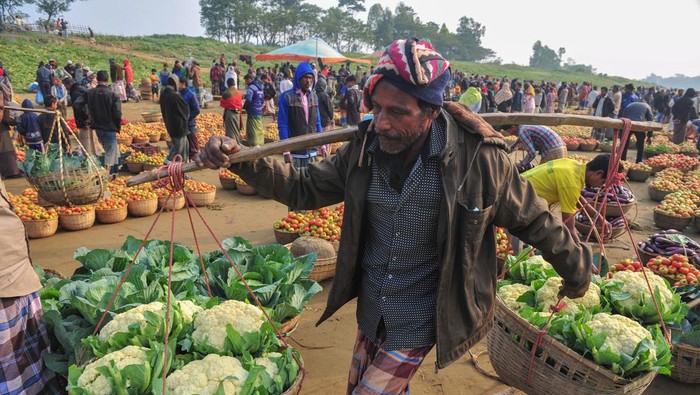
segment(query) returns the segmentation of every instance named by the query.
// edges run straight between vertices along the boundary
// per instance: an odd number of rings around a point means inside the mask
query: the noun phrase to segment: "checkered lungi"
[[[566,146],[561,146],[554,148],[550,149],[547,153],[542,159],[540,163],[541,164],[545,163],[549,161],[557,159],[566,158],[568,152]]]
[[[388,351],[383,348],[384,339],[383,335],[376,343],[372,342],[358,329],[348,381],[347,394],[358,395],[398,395],[409,394],[409,382],[433,346],[412,349]]]
[[[37,291],[26,296],[7,298],[0,298],[0,394],[26,395],[33,394],[61,394],[65,392],[60,387],[58,383],[58,376],[44,366],[43,356],[50,351],[50,344],[45,325],[41,321],[43,311]]]

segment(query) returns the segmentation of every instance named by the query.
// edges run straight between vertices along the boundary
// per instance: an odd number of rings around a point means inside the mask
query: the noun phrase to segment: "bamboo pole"
[[[263,146],[245,149],[229,157],[231,163],[237,163],[256,160],[265,157],[289,151],[304,149],[337,142],[344,142],[350,140],[356,131],[356,126],[327,132],[310,134],[267,144]],[[622,120],[618,119],[578,115],[558,114],[490,113],[481,115],[487,123],[492,125],[515,124],[534,124],[554,126],[565,124],[603,128],[621,128],[623,124]],[[156,180],[167,176],[167,170],[160,171],[160,176],[155,170],[150,172],[134,176],[127,181],[127,186],[132,186]],[[663,130],[663,125],[650,122],[632,122],[632,130],[638,131]],[[182,172],[190,172],[202,169],[193,162],[182,165]]]

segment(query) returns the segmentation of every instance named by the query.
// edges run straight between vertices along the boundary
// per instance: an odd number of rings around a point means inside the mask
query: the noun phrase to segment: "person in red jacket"
[[[220,106],[225,109],[223,116],[225,128],[225,133],[227,137],[234,138],[240,144],[242,139],[241,135],[242,121],[241,112],[243,105],[243,94],[236,87],[236,81],[232,78],[228,78],[227,83],[228,89],[222,93],[222,97],[220,101]]]
[[[126,57],[123,61],[123,68],[125,76],[126,84],[126,89],[127,99],[133,99],[139,102],[140,98],[134,88],[133,84],[134,78],[133,69],[129,59]]]

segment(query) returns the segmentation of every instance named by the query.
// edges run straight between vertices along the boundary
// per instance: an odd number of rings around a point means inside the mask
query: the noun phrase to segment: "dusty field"
[[[339,394],[345,391],[347,376],[356,329],[355,303],[350,303],[320,327],[314,326],[324,307],[331,280],[321,283],[325,290],[309,303],[298,328],[291,337],[292,344],[300,350],[305,361],[308,373],[302,392],[306,394]],[[242,236],[255,244],[274,243],[275,239],[271,228],[273,221],[285,215],[287,209],[284,205],[259,196],[242,196],[236,192],[219,189],[215,208],[202,210],[203,215],[218,237]],[[118,248],[127,236],[143,237],[156,217],[130,218],[120,224],[97,225],[90,229],[78,232],[61,231],[52,237],[29,241],[34,262],[68,275],[79,265],[73,259],[73,251],[80,246],[91,248]],[[507,391],[509,387],[478,372],[467,356],[436,374],[433,369],[436,355],[432,352],[412,382],[411,392],[417,394],[492,394]],[[651,212],[656,203],[649,200],[645,184],[633,183],[632,187],[639,201],[633,235],[636,242],[655,232]],[[697,394],[697,387],[680,384],[665,378],[657,378],[646,394]],[[185,209],[176,213],[175,239],[182,244],[194,247],[194,242]],[[610,262],[633,256],[632,244],[627,236],[606,248]],[[128,103],[123,106],[126,118],[135,121],[140,119],[140,112],[157,108],[156,104],[143,102],[138,104]],[[161,218],[151,237],[165,239],[169,238],[170,219],[168,215]],[[203,226],[196,227],[203,250],[212,250],[217,247]],[[207,170],[194,174],[195,179],[219,185],[216,172]],[[5,181],[11,193],[20,193],[28,184],[24,179]],[[471,351],[477,352],[485,349],[486,345],[484,340]],[[479,360],[488,369],[488,358],[484,354]],[[697,237],[691,227],[685,233]],[[205,111],[220,111],[216,107]]]

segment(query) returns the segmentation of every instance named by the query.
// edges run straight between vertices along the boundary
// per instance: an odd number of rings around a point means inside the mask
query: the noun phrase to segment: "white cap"
[[[72,64],[72,62],[73,61],[69,60],[68,59],[67,64]]]

